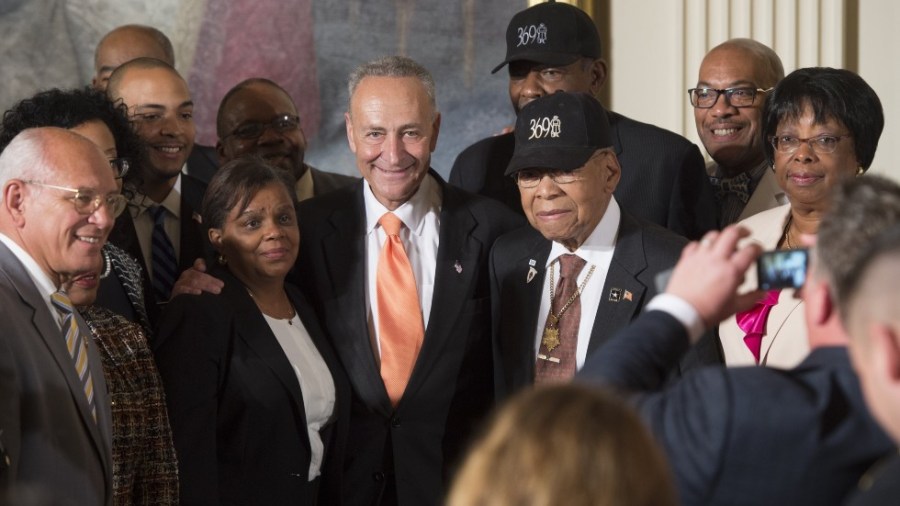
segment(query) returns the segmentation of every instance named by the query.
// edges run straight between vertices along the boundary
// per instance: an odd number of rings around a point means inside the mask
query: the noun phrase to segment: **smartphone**
[[[804,249],[793,249],[791,250],[780,250],[764,252],[757,260],[758,287],[762,290],[769,290],[785,288],[799,288],[805,283],[808,263],[808,251]]]

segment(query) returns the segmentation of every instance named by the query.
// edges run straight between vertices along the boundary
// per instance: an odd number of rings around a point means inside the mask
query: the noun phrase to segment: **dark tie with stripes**
[[[177,261],[174,248],[171,241],[164,228],[166,209],[161,206],[153,206],[149,210],[154,220],[154,225],[152,235],[152,285],[158,302],[165,302],[169,300],[172,288],[177,277]]]
[[[51,295],[51,303],[58,313],[63,336],[77,375],[80,381],[95,422],[97,421],[97,412],[94,398],[93,381],[90,369],[86,339],[90,337],[81,334],[75,318],[71,301],[65,292],[59,291]]]

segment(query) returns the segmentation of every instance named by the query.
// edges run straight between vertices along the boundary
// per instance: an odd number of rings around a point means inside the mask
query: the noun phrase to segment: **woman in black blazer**
[[[344,375],[310,307],[297,289],[283,281],[297,258],[299,239],[292,188],[282,172],[257,159],[239,159],[222,166],[212,180],[203,201],[202,214],[221,266],[211,273],[225,282],[221,294],[181,295],[171,300],[162,317],[154,350],[164,383],[179,464],[182,504],[297,504],[338,504],[349,391]]]

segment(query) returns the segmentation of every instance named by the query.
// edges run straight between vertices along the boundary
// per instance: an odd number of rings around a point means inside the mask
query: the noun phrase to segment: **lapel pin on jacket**
[[[629,290],[624,290],[624,292],[623,299],[629,301],[633,301],[633,296],[632,292],[628,291]]]
[[[608,299],[611,302],[618,302],[622,300],[623,294],[623,290],[620,288],[611,288]]]
[[[460,264],[459,260],[456,260],[454,264],[454,268],[457,273],[457,274],[461,274],[463,269],[461,263]]]
[[[529,259],[529,269],[526,278],[526,283],[530,283],[533,280],[537,273],[536,268],[535,270],[536,260],[532,259]]]

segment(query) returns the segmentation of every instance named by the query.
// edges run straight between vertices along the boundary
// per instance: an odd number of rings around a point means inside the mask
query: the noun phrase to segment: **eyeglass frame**
[[[115,179],[123,179],[128,173],[131,167],[131,163],[127,158],[121,157],[118,157],[109,159],[110,166],[116,172]]]
[[[520,188],[531,189],[539,186],[544,177],[549,177],[556,185],[566,185],[578,182],[586,179],[582,174],[590,162],[601,155],[614,152],[610,148],[605,148],[597,151],[587,160],[583,166],[570,170],[528,168],[520,170],[511,176]],[[539,172],[540,176],[533,185],[523,185],[520,181],[519,177],[522,173],[529,171]],[[571,175],[574,179],[560,181],[558,177]]]
[[[772,146],[775,152],[787,155],[792,155],[798,151],[803,143],[807,144],[811,150],[817,154],[830,154],[835,152],[840,141],[845,138],[852,138],[852,135],[848,134],[840,135],[822,134],[808,138],[801,138],[788,135],[773,135],[768,138],[769,142]],[[777,139],[781,137],[785,137],[792,138],[798,141],[797,146],[790,150],[785,150],[779,149]],[[813,142],[813,141],[826,138],[831,138],[835,139],[834,145],[830,150],[820,151]]]
[[[24,183],[73,193],[75,195],[66,199],[72,202],[75,209],[80,215],[89,216],[97,211],[103,204],[107,207],[113,218],[118,218],[127,207],[128,202],[126,197],[120,193],[109,194],[104,197],[98,194],[94,195],[90,202],[93,208],[87,212],[79,208],[78,201],[81,196],[89,193],[93,193],[93,190],[85,190],[54,185],[49,184],[34,180],[24,180]],[[120,203],[118,211],[113,205],[113,202]]]
[[[274,119],[266,123],[260,122],[251,122],[240,125],[224,136],[222,140],[226,139],[233,136],[244,141],[254,141],[259,139],[268,129],[273,129],[280,134],[284,134],[296,129],[300,129],[300,117],[296,115],[286,114],[276,115]],[[243,128],[257,126],[261,128],[258,133],[254,135],[243,135],[237,132]],[[291,126],[280,127],[275,124],[279,121],[285,121],[288,120],[296,125]]]
[[[756,95],[760,93],[764,94],[772,91],[775,87],[770,87],[766,89],[758,88],[754,88],[750,86],[745,87],[736,87],[720,89],[705,87],[700,87],[688,89],[689,101],[692,107],[702,109],[710,109],[714,107],[720,96],[724,95],[726,103],[729,107],[741,108],[754,107]],[[699,90],[716,91],[716,96],[712,103],[708,106],[702,106],[694,103],[694,92]],[[749,104],[745,105],[737,105],[732,102],[732,95],[738,90],[749,90],[753,91],[753,95]]]

